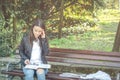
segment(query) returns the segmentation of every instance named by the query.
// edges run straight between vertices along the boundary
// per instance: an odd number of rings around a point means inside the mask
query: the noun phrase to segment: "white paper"
[[[49,64],[42,64],[36,65],[28,64],[30,65],[26,65],[25,68],[33,69],[44,68],[51,68],[51,65]]]
[[[90,74],[89,73],[86,77],[82,77],[82,79],[93,79],[106,80],[111,80],[111,79],[110,75],[102,71],[98,71],[98,72]]]
[[[110,75],[102,71],[98,71],[98,72],[86,75],[87,74],[82,74],[68,73],[63,73],[58,76],[64,77],[68,77],[77,78],[83,79],[87,80],[85,79],[90,80],[111,80],[111,79]]]

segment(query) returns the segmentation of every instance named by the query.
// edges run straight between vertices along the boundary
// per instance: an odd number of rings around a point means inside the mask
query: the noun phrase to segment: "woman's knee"
[[[39,74],[43,74],[44,73],[44,69],[39,68],[38,70],[37,68],[37,73]]]
[[[44,69],[37,69],[36,73],[37,73],[38,80],[46,80],[45,77],[45,73]]]

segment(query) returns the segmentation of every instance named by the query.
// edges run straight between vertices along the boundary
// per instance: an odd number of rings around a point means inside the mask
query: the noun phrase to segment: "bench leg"
[[[15,76],[8,76],[6,80],[12,80],[14,77]]]
[[[116,80],[120,80],[120,73],[117,73],[117,75]]]
[[[13,80],[14,76],[8,76],[6,80]],[[22,77],[19,78],[22,80],[24,80],[24,78]]]
[[[24,80],[24,77],[19,77],[22,79],[20,80]]]

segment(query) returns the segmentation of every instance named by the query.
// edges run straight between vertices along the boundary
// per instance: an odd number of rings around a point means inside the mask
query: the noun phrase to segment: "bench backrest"
[[[104,67],[110,68],[114,69],[112,68],[120,69],[120,52],[105,52],[99,51],[83,50],[68,49],[56,48],[50,48],[50,52],[48,56],[47,57],[47,58],[49,62],[49,63],[57,65],[61,64],[70,66],[74,66],[74,65],[78,66],[87,67],[92,67],[90,66],[95,67],[99,67],[103,68]]]

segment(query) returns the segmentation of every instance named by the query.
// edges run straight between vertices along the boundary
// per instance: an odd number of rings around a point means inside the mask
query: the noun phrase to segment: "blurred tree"
[[[119,20],[118,30],[117,28],[116,36],[114,42],[113,50],[111,51],[120,52],[120,22]]]
[[[9,7],[8,3],[11,1],[7,0],[9,1],[5,0],[1,0],[0,2],[1,8],[1,10],[3,14],[5,21],[5,25],[4,26],[5,28],[9,26],[8,21],[8,20],[10,17],[10,13],[8,7]]]
[[[2,19],[2,26],[4,26],[3,30],[1,29],[2,32],[6,32],[3,34],[6,34],[5,37],[9,37],[9,40],[8,38],[7,43],[10,43],[9,47],[13,48],[14,47],[18,44],[22,35],[20,35],[29,28],[30,25],[31,27],[32,21],[36,18],[41,18],[46,21],[47,26],[47,30],[54,34],[55,32],[55,37],[61,38],[63,36],[62,32],[63,33],[62,29],[65,28],[73,27],[84,24],[85,23],[90,26],[94,26],[94,22],[92,20],[93,11],[97,8],[99,8],[99,6],[103,6],[104,1],[102,0],[0,0],[0,10],[2,15],[4,19]],[[68,35],[70,33],[69,31]],[[7,36],[8,35],[10,36]]]
[[[60,14],[60,22],[58,27],[59,35],[58,33],[58,38],[61,38],[62,34],[63,21],[63,14],[64,4],[64,0],[61,1]]]
[[[91,16],[93,15],[93,11],[96,7],[97,6],[103,6],[103,0],[62,0],[29,0],[1,0],[2,4],[2,9],[6,23],[5,27],[6,26],[9,25],[10,28],[10,24],[14,25],[13,26],[13,30],[15,34],[15,32],[16,24],[20,22],[18,21],[24,21],[27,26],[30,26],[33,20],[38,17],[49,22],[50,27],[54,27],[59,34],[58,35],[59,39],[62,35],[61,32],[62,28],[56,28],[59,27],[65,27],[65,26],[69,27],[74,26],[78,24],[81,24],[85,22],[92,22],[88,20],[90,19],[85,18],[87,17],[85,16]],[[12,23],[10,23],[11,19],[14,22]],[[64,1],[64,4],[61,3]],[[64,8],[61,7],[65,6],[64,7]],[[62,20],[62,25],[61,23]],[[61,35],[59,35],[60,33]]]

